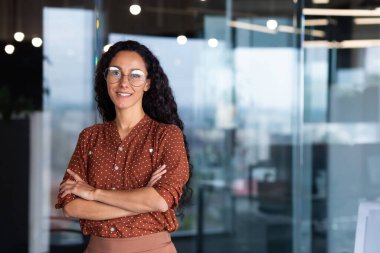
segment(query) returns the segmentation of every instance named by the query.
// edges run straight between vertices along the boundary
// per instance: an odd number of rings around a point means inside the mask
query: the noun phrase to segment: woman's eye
[[[142,77],[142,75],[134,73],[132,73],[131,76],[131,78],[136,79],[141,79]]]
[[[110,74],[113,76],[116,76],[117,77],[121,75],[120,71],[116,70],[110,70]]]

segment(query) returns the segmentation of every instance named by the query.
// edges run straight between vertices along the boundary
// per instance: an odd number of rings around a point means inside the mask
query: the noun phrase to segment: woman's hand
[[[166,169],[165,171],[166,165],[163,165],[159,167],[152,175],[149,182],[148,181],[147,187],[152,187],[162,176],[162,175],[166,173]]]
[[[63,197],[71,193],[86,200],[94,200],[94,192],[97,189],[91,186],[83,180],[82,180],[80,176],[69,169],[67,169],[67,172],[74,178],[74,182],[73,180],[67,180],[60,185],[60,189],[61,197]]]

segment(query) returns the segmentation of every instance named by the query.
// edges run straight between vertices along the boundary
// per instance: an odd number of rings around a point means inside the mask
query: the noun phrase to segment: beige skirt
[[[137,253],[141,252],[148,253],[176,253],[175,247],[171,240],[170,234],[167,231],[143,236],[128,238],[104,238],[91,235],[88,246],[84,253]]]

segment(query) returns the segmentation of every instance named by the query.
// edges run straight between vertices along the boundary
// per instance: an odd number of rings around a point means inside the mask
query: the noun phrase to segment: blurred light
[[[252,24],[244,22],[235,21],[231,21],[230,24],[231,28],[232,27],[243,29],[260,32],[267,33],[275,34],[276,32],[277,31],[270,30],[265,26],[254,24]]]
[[[201,2],[205,2],[207,0],[200,0]]]
[[[318,16],[380,16],[380,9],[371,10],[359,9],[331,9],[311,8],[304,8],[303,10],[303,14],[307,16],[307,15]]]
[[[16,32],[14,35],[14,39],[19,42],[23,41],[23,40],[25,37],[24,33],[20,32]]]
[[[131,5],[129,9],[131,14],[133,15],[137,15],[140,14],[141,10],[141,9],[140,5],[134,4],[135,5]]]
[[[103,49],[104,52],[107,52],[112,45],[113,44],[108,44],[104,46]]]
[[[327,26],[329,23],[328,19],[308,19],[310,20],[305,20],[305,26]]]
[[[96,19],[96,29],[99,29],[100,24],[99,19]]]
[[[183,45],[187,43],[187,37],[183,35],[181,35],[177,37],[177,43],[181,45]]]
[[[218,45],[218,40],[214,38],[210,38],[208,41],[208,45],[213,48],[216,48]]]
[[[33,46],[35,47],[39,47],[41,46],[43,42],[41,38],[37,37],[36,37],[31,40],[33,41],[31,41]]]
[[[354,20],[354,24],[359,25],[367,25],[380,24],[380,18],[355,18]]]
[[[318,47],[329,48],[338,47],[335,45],[339,42],[322,41],[319,41],[316,40],[312,41],[304,41],[303,46],[307,48],[313,48]]]
[[[271,30],[276,30],[276,29],[278,26],[278,22],[276,20],[270,19],[266,22],[266,24],[267,28]]]
[[[305,41],[304,43],[304,47],[316,47],[337,48],[361,48],[376,47],[380,46],[380,40],[374,40],[347,40],[339,42],[325,41]]]
[[[328,4],[329,2],[329,0],[312,0],[313,4]]]
[[[292,33],[301,34],[301,29],[293,27],[293,26],[280,25],[277,30],[280,32],[288,33]],[[305,34],[311,35],[315,37],[325,37],[326,33],[324,31],[312,29],[306,29],[304,30]]]
[[[15,49],[15,47],[13,45],[9,44],[4,47],[6,48],[4,48],[6,53],[9,54],[13,54],[13,53]]]
[[[313,29],[311,30],[305,29],[305,34],[306,34],[316,37],[326,37],[326,35],[325,31],[317,30]]]
[[[279,25],[277,29],[275,30],[271,30],[269,29],[265,26],[255,24],[251,24],[244,22],[232,21],[228,24],[232,27],[249,30],[253,31],[266,33],[275,34],[278,32],[290,33],[294,33],[301,34],[301,29],[296,28],[291,26]],[[305,29],[305,34],[308,34],[317,37],[325,37],[325,32],[320,30],[310,29]]]
[[[376,40],[374,39],[372,40],[348,40],[340,42],[341,48],[364,48],[371,47],[380,46],[380,40]]]

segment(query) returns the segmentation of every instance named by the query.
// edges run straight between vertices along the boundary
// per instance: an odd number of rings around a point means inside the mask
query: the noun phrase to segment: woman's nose
[[[122,87],[126,87],[130,85],[129,80],[129,76],[127,75],[122,75],[121,79],[120,80],[120,84]]]

